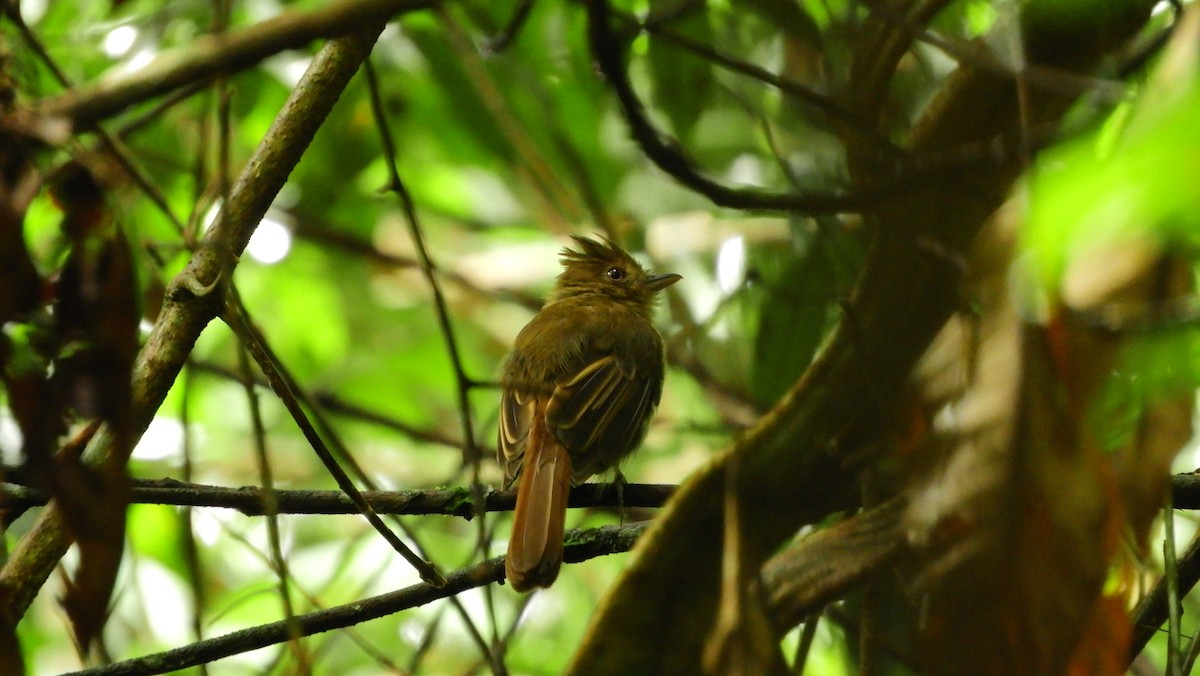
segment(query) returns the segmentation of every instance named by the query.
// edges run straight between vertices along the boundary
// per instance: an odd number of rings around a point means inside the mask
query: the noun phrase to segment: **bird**
[[[628,253],[607,238],[571,236],[577,248],[564,248],[559,255],[563,269],[542,308],[519,333],[502,369],[497,457],[505,472],[505,488],[517,482],[517,498],[505,564],[506,579],[518,593],[552,585],[562,564],[564,525],[569,487],[616,466],[636,449],[644,437],[662,394],[665,358],[663,338],[652,323],[656,294],[683,278],[674,273],[650,274]]]

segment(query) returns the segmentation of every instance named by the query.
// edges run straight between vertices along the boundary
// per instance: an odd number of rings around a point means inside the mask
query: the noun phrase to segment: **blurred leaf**
[[[652,32],[649,37],[648,58],[651,76],[654,83],[654,100],[670,120],[677,135],[686,139],[712,99],[714,84],[711,63],[704,57],[682,48]],[[712,43],[713,35],[708,11],[704,11],[704,3],[697,3],[701,6],[685,12],[681,17],[668,22],[665,27],[693,41],[706,45]],[[663,0],[655,0],[650,3],[651,10],[674,5]]]
[[[829,299],[838,285],[837,271],[831,256],[814,237],[807,251],[800,255],[788,257],[777,277],[764,277],[765,290],[755,342],[752,388],[755,400],[761,405],[769,406],[794,384],[811,362],[830,324]]]
[[[1123,137],[1105,156],[1097,157],[1097,148],[1106,136],[1091,136],[1048,153],[1035,174],[1031,190],[1030,223],[1023,236],[1044,288],[1056,287],[1071,259],[1095,247],[1118,246],[1123,240],[1149,238],[1171,246],[1200,247],[1200,231],[1195,214],[1200,213],[1200,193],[1194,189],[1195,177],[1200,174],[1200,156],[1191,150],[1200,145],[1200,125],[1196,124],[1196,110],[1200,109],[1200,77],[1194,71],[1180,78],[1169,94],[1146,92]]]
[[[422,123],[424,129],[454,129],[442,140],[458,153],[472,155],[482,150],[497,157],[508,158],[512,153],[507,137],[499,127],[485,104],[458,56],[442,34],[423,22],[413,21],[406,24],[407,34],[427,61],[432,77],[421,81],[421,88],[410,92],[411,99],[417,106],[412,111]],[[447,120],[455,120],[456,125],[446,125]]]
[[[783,75],[801,83],[819,81],[825,56],[820,29],[804,4],[795,0],[736,0],[732,3],[735,11],[749,11],[759,17],[763,24],[779,31],[783,36],[784,65]]]

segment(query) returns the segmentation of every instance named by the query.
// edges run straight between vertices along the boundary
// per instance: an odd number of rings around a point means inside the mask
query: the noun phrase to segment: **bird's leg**
[[[624,490],[627,483],[628,483],[620,469],[616,469],[613,483],[617,496],[617,500],[619,520],[619,525],[625,525],[626,515],[624,500]]]

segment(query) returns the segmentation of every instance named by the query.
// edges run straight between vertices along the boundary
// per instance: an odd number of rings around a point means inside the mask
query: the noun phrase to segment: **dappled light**
[[[17,0],[0,9],[0,590],[0,673],[795,674],[1189,674],[1200,651],[1197,435],[1200,217],[1200,8],[1193,1],[749,0],[730,2],[333,0],[329,2]]]

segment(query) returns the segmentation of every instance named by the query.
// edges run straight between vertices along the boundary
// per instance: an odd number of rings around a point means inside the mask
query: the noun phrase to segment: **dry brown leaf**
[[[131,374],[138,347],[138,294],[131,251],[121,229],[112,221],[102,189],[83,165],[71,162],[55,176],[53,196],[64,212],[62,229],[72,245],[57,286],[55,317],[60,349],[53,380],[54,388],[80,417],[97,418],[107,424],[118,448],[126,448],[131,442],[132,383]],[[86,653],[99,636],[108,615],[108,605],[123,553],[126,509],[129,501],[129,482],[123,464],[115,460],[97,468],[83,463],[79,453],[63,452],[56,457],[50,487],[80,552],[79,564],[62,600],[81,650]]]
[[[956,674],[963,664],[979,665],[976,673],[1123,673],[1129,630],[1121,599],[1101,595],[1123,533],[1131,529],[1142,539],[1166,492],[1169,461],[1190,435],[1191,395],[1155,402],[1127,413],[1138,416],[1138,433],[1120,449],[1106,442],[1107,423],[1096,415],[1114,378],[1114,368],[1134,338],[1104,331],[1080,318],[1116,307],[1145,306],[1188,290],[1188,268],[1154,249],[1129,243],[1073,261],[1064,278],[1060,303],[1043,324],[1027,323],[1010,300],[1004,265],[977,279],[981,311],[979,319],[956,319],[935,343],[919,375],[936,421],[929,447],[943,450],[910,491],[908,535],[925,556],[916,587],[922,612],[923,651],[932,671]],[[978,243],[992,261],[1005,246],[1011,256],[1011,237],[993,232]],[[991,227],[1011,231],[1012,220],[1000,220]]]

